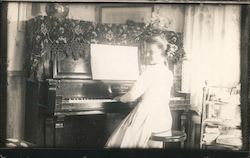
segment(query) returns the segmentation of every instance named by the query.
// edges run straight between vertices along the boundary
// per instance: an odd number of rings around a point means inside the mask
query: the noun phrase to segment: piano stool
[[[172,136],[168,136],[167,133],[164,137],[164,133],[153,133],[150,138],[151,140],[156,141],[161,141],[163,144],[163,148],[169,148],[168,144],[173,143],[180,143],[180,147],[182,148],[184,147],[184,143],[187,138],[187,136],[185,132],[174,130],[172,130]]]

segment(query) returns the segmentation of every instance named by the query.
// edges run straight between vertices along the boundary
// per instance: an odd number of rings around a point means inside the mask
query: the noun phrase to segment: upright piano
[[[98,80],[94,80],[91,75],[89,60],[81,58],[77,60],[71,59],[69,57],[59,60],[55,60],[53,64],[53,78],[47,79],[48,87],[48,110],[46,119],[45,136],[45,143],[46,147],[79,147],[83,148],[94,147],[103,147],[109,136],[121,121],[135,106],[137,102],[129,103],[123,103],[115,101],[113,98],[120,95],[124,94],[129,91],[134,82],[133,80],[118,80],[114,81]],[[183,111],[183,112],[180,118],[180,128],[185,131],[186,129],[187,115],[186,115],[189,108],[189,97],[185,94],[179,97],[175,97],[171,99],[171,109],[175,111]],[[79,73],[79,66],[81,71]]]
[[[124,104],[113,100],[113,96],[125,94],[134,82],[126,80],[114,82],[105,82],[93,79],[91,70],[90,45],[94,44],[101,44],[135,46],[139,47],[139,58],[145,65],[148,60],[146,53],[142,53],[144,48],[141,42],[144,40],[145,23],[130,22],[126,24],[105,24],[86,21],[82,20],[64,19],[47,16],[39,16],[32,19],[28,20],[26,25],[27,29],[26,35],[27,51],[29,55],[27,63],[29,66],[29,77],[32,81],[27,83],[27,104],[26,123],[27,129],[25,134],[28,138],[36,143],[50,147],[103,147],[106,140],[115,128],[120,122],[134,107],[136,103]],[[187,111],[189,104],[189,98],[184,95],[177,98],[173,98],[171,102],[171,107],[173,111]],[[183,47],[183,34],[178,32],[167,31],[162,32],[170,43],[178,46],[180,51]],[[105,58],[107,50],[103,49],[101,53]],[[152,30],[152,33],[159,33],[159,30]],[[182,115],[181,120],[185,120],[185,115]],[[46,122],[44,131],[44,114]],[[45,138],[40,134],[45,132]],[[116,54],[125,49],[120,49]],[[38,102],[39,106],[34,106]]]
[[[91,80],[74,80],[64,79],[62,80],[48,79],[49,89],[49,93],[48,97],[49,107],[46,123],[46,134],[45,139],[47,147],[62,147],[60,146],[69,147],[73,146],[80,147],[102,147],[109,136],[122,119],[135,107],[136,103],[124,103],[118,102],[112,99],[115,96],[123,94],[128,91],[133,83],[125,82],[109,84]],[[188,96],[184,96],[180,97],[175,97],[171,99],[170,106],[173,111],[183,111],[180,120],[179,128],[185,131],[187,127],[187,114],[189,107],[189,100]],[[102,135],[95,135],[96,140],[90,139],[89,142],[87,137],[85,142],[70,142],[77,138],[68,139],[64,137],[75,137],[74,133],[81,135],[90,135],[89,137],[93,137],[93,133]],[[68,124],[73,124],[78,121],[80,121],[76,127],[80,130],[83,128],[88,128],[88,131],[78,133],[69,128]],[[85,120],[89,120],[88,125],[84,124]],[[101,130],[99,134],[92,130]],[[64,135],[66,129],[68,136]],[[81,125],[80,117],[83,120]],[[69,121],[70,118],[76,118]],[[111,86],[112,92],[109,91]],[[99,121],[95,119],[99,117]],[[73,131],[71,134],[69,130]],[[81,140],[85,141],[85,139]]]

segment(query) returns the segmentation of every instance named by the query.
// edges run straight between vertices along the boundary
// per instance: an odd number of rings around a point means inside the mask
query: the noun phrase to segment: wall
[[[79,5],[78,3],[74,3],[69,5],[69,13],[68,18],[71,19],[82,20],[89,21],[93,21],[94,23],[95,19],[95,4],[89,4]]]
[[[170,24],[168,28],[171,31],[179,32],[183,32],[184,24],[184,23],[185,5],[179,4],[161,4],[157,5],[154,5],[154,10],[159,13],[160,17],[162,17],[166,19],[170,22]]]
[[[19,12],[20,8],[20,4],[19,3],[11,2],[12,3],[8,3],[8,11],[7,15],[8,23],[8,36],[7,34],[8,40],[7,41],[8,45],[7,47],[8,53],[8,71],[22,71],[24,62],[23,59],[25,51],[24,50],[24,30],[23,21],[26,19],[20,19]]]
[[[68,3],[69,11],[69,12],[66,18],[71,19],[79,20],[92,21],[94,22],[95,20],[95,5],[93,2],[92,4],[86,3],[83,4],[79,3]],[[31,12],[30,16],[27,17],[27,19],[29,19],[39,15],[46,16],[46,7],[47,3],[32,3],[31,6],[31,8],[28,8],[28,12]]]
[[[7,65],[8,63],[7,70],[7,83],[8,81],[7,88],[7,128],[6,126],[7,134],[7,138],[11,138],[22,139],[24,135],[24,126],[25,96],[24,98],[25,92],[25,81],[23,69],[25,52],[24,47],[24,30],[22,20],[25,19],[20,19],[19,12],[22,8],[22,4],[21,6],[20,3],[8,3],[7,22],[8,20],[7,29]]]

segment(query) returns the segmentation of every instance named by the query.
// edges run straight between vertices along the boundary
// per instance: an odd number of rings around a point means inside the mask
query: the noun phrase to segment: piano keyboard
[[[66,99],[62,99],[62,103],[91,103],[106,102],[116,102],[118,101],[108,98],[100,98],[102,99],[98,98],[100,99],[96,98],[64,98]],[[175,97],[170,99],[170,104],[189,104],[189,100],[185,100],[184,98],[179,97]]]
[[[59,97],[58,96],[57,101],[58,102],[55,107],[55,115],[81,115],[98,114],[102,114],[110,110],[110,109],[121,108],[130,108],[135,106],[137,104],[132,104],[129,106],[120,106],[121,104],[125,104],[110,98],[86,98],[82,97],[66,98]],[[183,110],[187,109],[190,105],[185,102],[187,101],[183,98],[175,97],[177,98],[171,98],[170,102],[170,106],[171,110]]]
[[[92,103],[107,102],[118,102],[115,100],[106,98],[104,99],[91,99],[87,98],[89,99],[85,98],[71,98],[69,99],[64,99],[63,98],[62,103],[69,103],[69,104],[73,103],[73,104],[77,103],[81,104],[82,103]]]

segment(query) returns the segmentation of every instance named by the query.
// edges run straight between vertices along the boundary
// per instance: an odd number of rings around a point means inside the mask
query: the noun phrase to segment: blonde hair
[[[159,47],[162,51],[163,52],[165,53],[166,49],[167,51],[168,45],[168,41],[163,37],[159,35],[157,36],[151,37],[150,39],[146,40],[146,43],[149,44],[154,44],[158,46],[158,49]]]

